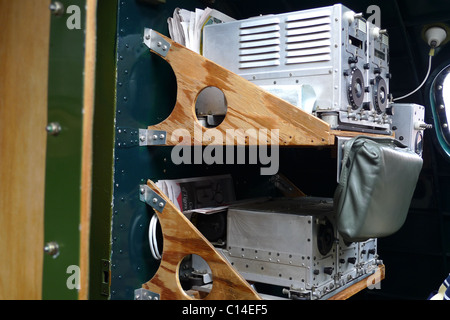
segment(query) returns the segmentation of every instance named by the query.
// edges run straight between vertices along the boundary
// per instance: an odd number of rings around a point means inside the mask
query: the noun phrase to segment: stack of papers
[[[202,35],[203,29],[206,25],[222,23],[233,21],[236,20],[214,9],[207,7],[205,10],[197,8],[194,12],[184,9],[177,8],[174,10],[173,17],[168,17],[168,27],[170,36],[172,40],[199,54],[202,54]]]
[[[230,204],[236,200],[233,181],[231,175],[223,175],[219,176],[214,176],[172,180],[160,180],[156,182],[156,186],[162,191],[177,208],[185,214],[195,212],[208,214],[224,210]]]

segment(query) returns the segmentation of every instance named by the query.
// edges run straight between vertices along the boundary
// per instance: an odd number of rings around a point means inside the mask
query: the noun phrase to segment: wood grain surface
[[[50,1],[44,0],[0,0],[0,68],[1,72],[0,81],[0,263],[0,300],[11,299],[15,300],[30,299],[41,299],[43,251],[44,195],[47,113],[47,85],[50,19],[49,7]]]
[[[226,130],[242,131],[236,135],[245,140],[245,145],[266,144],[272,144],[277,143],[281,146],[311,146],[332,145],[336,142],[334,135],[330,134],[330,128],[329,124],[314,116],[267,92],[256,85],[164,36],[159,34],[165,41],[170,43],[171,47],[164,59],[170,64],[176,76],[177,82],[177,101],[170,116],[159,124],[149,127],[150,130],[164,130],[168,133],[167,145],[175,145],[181,142],[189,144],[226,144],[226,138],[219,142],[215,139],[199,139],[194,130],[199,128],[205,133],[208,129],[200,125],[195,112],[195,105],[198,94],[205,88],[210,86],[218,88],[224,93],[227,105],[227,111],[224,121],[214,129],[226,136]],[[279,130],[279,138],[272,143],[271,138],[267,141],[260,141],[258,134],[260,129]],[[186,129],[190,134],[174,137],[170,135],[178,129]],[[255,134],[247,130],[255,129]]]
[[[161,300],[194,300],[201,295],[190,295],[183,290],[180,283],[178,268],[181,262],[187,255],[195,254],[203,258],[208,264],[212,272],[213,283],[212,289],[204,299],[207,300],[260,300],[259,296],[248,283],[214,247],[210,243],[155,185],[152,181],[148,181],[147,185],[160,196],[166,200],[166,204],[162,212],[154,211],[157,213],[163,234],[163,244],[162,259],[159,268],[153,278],[142,286],[143,288],[159,294]]]
[[[89,297],[89,254],[91,209],[92,181],[93,141],[94,110],[95,86],[96,44],[97,0],[87,0],[86,5],[86,29],[85,52],[84,80],[83,97],[83,115],[82,160],[81,185],[81,191],[80,218],[81,222],[80,239],[80,281],[79,300],[87,300]]]

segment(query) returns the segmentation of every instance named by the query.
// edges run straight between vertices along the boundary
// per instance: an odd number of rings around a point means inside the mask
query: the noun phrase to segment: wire
[[[158,220],[157,216],[158,215],[154,214],[151,219],[149,226],[148,235],[150,248],[152,256],[157,260],[161,260],[161,255],[158,248],[158,245],[156,237],[156,228]]]
[[[149,228],[149,235],[150,247],[152,254],[155,259],[159,260],[161,259],[161,255],[159,252],[158,245],[156,237],[156,228],[158,220],[157,216],[158,215],[154,214],[151,220]]]
[[[413,94],[419,90],[425,83],[430,75],[432,58],[434,54],[434,49],[432,49],[431,51],[430,49],[428,68],[428,70],[426,74],[425,78],[421,84],[413,91],[403,96],[393,99],[393,101],[395,101],[403,99]]]

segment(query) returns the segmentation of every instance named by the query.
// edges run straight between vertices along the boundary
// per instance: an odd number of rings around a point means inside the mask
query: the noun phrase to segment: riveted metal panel
[[[166,4],[152,5],[137,1],[118,1],[118,7],[115,132],[114,148],[111,253],[111,286],[110,299],[134,300],[134,291],[152,278],[160,264],[152,257],[149,246],[148,235],[149,222],[154,212],[152,208],[140,200],[140,188],[147,180],[174,179],[221,174],[232,174],[236,185],[236,193],[243,197],[260,196],[274,191],[273,184],[269,183],[269,177],[259,176],[260,165],[225,165],[187,164],[175,165],[171,159],[172,148],[162,145],[148,145],[139,142],[140,146],[123,147],[123,128],[141,131],[151,125],[159,123],[169,116],[175,104],[177,88],[175,76],[169,64],[160,57],[152,53],[143,42],[145,29],[150,28],[168,36],[167,18],[172,16],[176,7],[192,10],[205,7],[200,1],[171,1]]]

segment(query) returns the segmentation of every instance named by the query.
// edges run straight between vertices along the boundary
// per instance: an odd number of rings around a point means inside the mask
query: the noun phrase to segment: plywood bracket
[[[170,64],[176,76],[177,86],[177,99],[172,113],[161,123],[148,127],[149,130],[161,130],[167,132],[167,145],[207,145],[211,144],[220,145],[244,145],[277,144],[281,146],[317,146],[334,145],[335,137],[331,132],[329,124],[320,119],[269,93],[253,83],[179,44],[152,29],[145,29],[144,36],[144,42],[152,52],[158,55]],[[221,123],[213,129],[202,126],[197,117],[195,109],[196,100],[201,91],[208,87],[214,87],[220,89],[225,97],[227,110],[225,117]],[[225,138],[232,134],[233,140],[204,138],[213,131],[215,137],[219,132]],[[271,138],[258,134],[263,130],[267,130]]]
[[[147,290],[154,295],[158,295],[160,300],[194,300],[194,297],[185,292],[181,286],[179,278],[179,268],[180,264],[185,257],[192,254],[202,257],[208,264],[211,270],[213,282],[212,289],[204,299],[209,300],[261,300],[260,296],[236,270],[231,265],[210,243],[184,215],[175,206],[158,188],[150,179],[145,187],[150,189],[158,198],[154,203],[158,203],[159,198],[163,199],[166,203],[162,210],[155,210],[159,220],[163,233],[163,249],[162,256],[159,268],[151,280],[142,285],[142,289]]]

